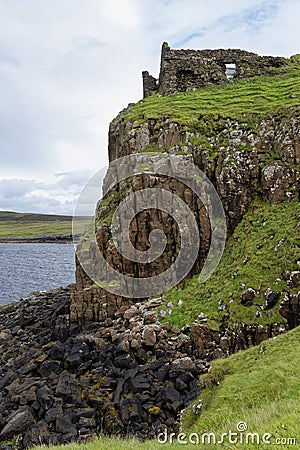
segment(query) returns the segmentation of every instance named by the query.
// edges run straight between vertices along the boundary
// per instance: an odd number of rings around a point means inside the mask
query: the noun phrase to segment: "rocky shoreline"
[[[39,294],[35,297],[0,306],[0,444],[9,441],[17,442],[20,448],[43,444],[50,445],[86,440],[100,433],[133,436],[142,439],[155,438],[160,431],[179,432],[181,412],[199,395],[201,389],[200,376],[208,372],[211,360],[229,355],[235,351],[246,348],[281,332],[273,328],[271,334],[257,327],[245,326],[238,335],[226,329],[222,334],[209,328],[206,316],[200,314],[198,320],[180,330],[165,323],[160,323],[156,309],[162,302],[161,298],[120,308],[114,318],[79,326],[70,321],[70,286]]]
[[[69,234],[67,235],[57,235],[43,236],[32,238],[20,237],[16,237],[0,238],[0,243],[72,243],[74,239],[73,235]],[[77,236],[74,238],[76,239],[79,237]]]
[[[150,301],[120,312],[116,319],[81,327],[69,323],[69,308],[70,288],[61,288],[32,298],[0,307],[0,362],[0,401],[1,405],[0,420],[0,442],[11,440],[18,443],[22,448],[35,445],[64,443],[88,438],[98,433],[134,435],[142,439],[154,437],[160,429],[178,430],[180,412],[200,393],[199,375],[208,372],[210,356],[203,358],[189,333],[191,329],[179,330],[158,322],[157,315],[153,308],[160,304],[160,299]]]

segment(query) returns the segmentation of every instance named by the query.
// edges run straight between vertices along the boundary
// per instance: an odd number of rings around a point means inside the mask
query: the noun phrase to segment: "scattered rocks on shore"
[[[0,372],[0,442],[18,438],[24,447],[35,445],[64,443],[89,437],[97,432],[131,434],[143,439],[155,436],[164,427],[174,430],[179,428],[178,422],[179,414],[200,392],[199,375],[208,372],[210,358],[203,359],[198,356],[192,337],[181,330],[173,329],[166,323],[159,323],[153,307],[160,303],[160,299],[120,310],[115,320],[84,326],[79,330],[77,326],[69,323],[69,288],[63,288],[42,294],[35,298],[2,306],[0,310],[1,331],[0,336],[1,365]]]
[[[153,438],[167,427],[170,432],[179,432],[180,412],[194,400],[201,390],[199,377],[209,370],[211,360],[257,344],[281,331],[272,328],[272,332],[261,326],[243,325],[239,333],[225,329],[221,333],[210,329],[207,316],[200,314],[197,321],[180,329],[158,321],[157,307],[162,303],[161,297],[129,306],[123,305],[113,318],[80,326],[70,321],[70,286],[45,293],[41,293],[34,298],[0,306],[0,442],[16,440],[24,447],[43,444],[57,444],[84,440],[98,433],[132,435],[142,439]],[[290,306],[283,306],[287,311]]]

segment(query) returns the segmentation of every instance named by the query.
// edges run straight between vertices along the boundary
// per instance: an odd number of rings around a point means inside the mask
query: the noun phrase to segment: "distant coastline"
[[[73,216],[68,216],[43,214],[27,213],[21,213],[9,211],[0,211],[0,243],[52,243],[65,244],[73,242],[73,233],[72,226]],[[86,222],[90,220],[88,217],[77,217],[77,224],[85,226]],[[75,237],[77,241],[80,236],[77,231]]]
[[[55,235],[49,236],[31,237],[33,238],[25,237],[12,237],[0,238],[0,243],[52,243],[65,244],[72,243],[73,241],[73,235],[69,234],[67,235]],[[80,236],[76,236],[76,240],[78,237]]]

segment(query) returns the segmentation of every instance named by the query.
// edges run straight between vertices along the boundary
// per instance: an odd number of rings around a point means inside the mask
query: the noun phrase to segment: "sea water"
[[[73,244],[39,243],[0,243],[0,304],[6,303],[22,298],[26,298],[31,292],[49,290],[72,283],[75,279],[75,252]]]

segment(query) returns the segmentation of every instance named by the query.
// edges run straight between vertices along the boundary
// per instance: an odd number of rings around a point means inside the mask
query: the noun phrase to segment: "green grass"
[[[178,286],[164,294],[165,301],[161,309],[170,309],[165,305],[172,300],[174,306],[172,314],[165,319],[173,325],[181,327],[188,323],[192,323],[201,312],[208,315],[210,326],[215,329],[219,329],[224,319],[224,314],[229,314],[228,325],[231,329],[238,329],[243,322],[266,325],[276,322],[285,322],[278,312],[278,307],[263,311],[258,307],[265,304],[264,292],[268,287],[277,292],[287,291],[287,283],[282,279],[282,275],[285,270],[294,270],[298,268],[296,262],[299,257],[300,237],[297,225],[299,221],[299,204],[296,200],[278,205],[272,205],[258,200],[253,202],[248,211],[228,241],[220,263],[217,269],[205,283],[199,283],[197,275],[186,281],[185,290]],[[240,296],[243,291],[251,287],[257,291],[254,306],[247,307],[240,305]],[[183,302],[183,306],[179,309],[177,305],[180,298]],[[225,305],[226,310],[218,311],[219,305]],[[256,317],[257,310],[261,313],[261,318]]]
[[[0,211],[0,238],[31,238],[55,235],[66,235],[72,234],[72,216],[49,215],[26,213],[20,213]]]
[[[166,446],[158,446],[157,441],[153,441],[141,442],[135,439],[126,439],[118,437],[111,438],[103,436],[99,438],[85,444],[74,444],[64,445],[49,447],[50,450],[107,450],[144,450],[156,450],[161,447],[162,449]],[[41,447],[45,450],[47,447]]]
[[[183,416],[183,431],[186,435],[186,440],[199,438],[200,444],[196,445],[189,444],[183,445],[177,442],[160,444],[157,440],[142,442],[132,439],[127,439],[101,437],[89,443],[54,447],[49,448],[53,450],[137,450],[178,449],[182,448],[191,449],[195,448],[220,450],[225,449],[237,450],[292,449],[299,448],[300,436],[300,405],[299,401],[300,389],[300,327],[285,334],[264,342],[262,346],[253,347],[249,350],[240,352],[226,359],[214,361],[210,372],[202,378],[204,388],[200,397],[195,404],[201,400],[203,404],[201,415],[195,415],[191,406]],[[202,438],[204,433],[215,433],[217,441],[221,439],[222,433],[237,432],[237,424],[241,422],[247,423],[247,431],[243,433],[238,433],[239,442],[242,435],[243,443],[230,444],[226,435],[222,444],[208,444],[206,439],[202,445]],[[247,433],[258,433],[260,440],[266,434],[270,434],[271,445],[261,443],[257,445],[256,440],[252,443],[251,436],[246,440]],[[296,439],[296,444],[275,444],[275,439],[290,439]]]
[[[206,122],[209,117],[235,118],[241,119],[252,115],[256,116],[273,112],[281,109],[300,105],[300,72],[299,66],[288,74],[271,77],[256,77],[248,79],[236,80],[229,84],[223,85],[214,85],[191,92],[179,93],[162,97],[157,95],[149,97],[140,101],[126,113],[125,118],[133,122],[137,125],[149,118],[166,120],[166,116],[176,122],[198,128],[204,115]],[[296,98],[290,98],[292,94],[296,94]],[[121,115],[120,120],[125,117]]]
[[[206,431],[215,431],[219,436],[229,430],[236,431],[238,422],[245,422],[248,426],[248,432],[252,433],[256,432],[260,434],[269,433],[278,438],[297,438],[298,446],[300,441],[300,405],[299,401],[300,389],[300,326],[294,330],[278,337],[264,342],[262,346],[254,347],[246,351],[240,352],[224,360],[217,360],[213,362],[211,371],[203,377],[204,389],[201,396],[203,403],[203,412],[201,416],[196,416],[190,409],[184,420],[184,428],[192,432],[202,433]],[[242,449],[271,448],[299,448],[295,446],[248,445],[232,446],[224,444],[213,448],[238,448]]]

